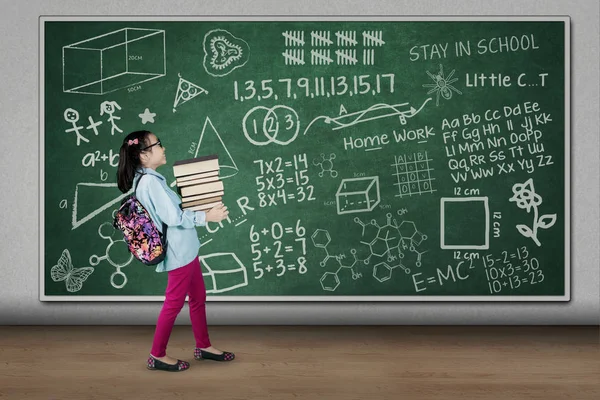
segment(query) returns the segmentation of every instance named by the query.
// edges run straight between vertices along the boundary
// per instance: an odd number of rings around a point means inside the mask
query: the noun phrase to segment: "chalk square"
[[[458,197],[454,198],[440,198],[440,248],[445,249],[489,249],[489,230],[490,225],[488,197]]]

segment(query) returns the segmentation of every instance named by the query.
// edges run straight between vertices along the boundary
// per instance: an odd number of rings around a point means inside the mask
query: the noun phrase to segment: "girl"
[[[189,369],[190,363],[166,355],[166,347],[175,321],[184,304],[186,295],[189,295],[189,311],[196,345],[193,357],[198,360],[209,359],[220,361],[230,361],[234,359],[233,353],[218,350],[211,345],[208,334],[205,307],[206,291],[198,256],[200,245],[195,226],[205,226],[207,222],[220,222],[228,216],[227,208],[222,204],[216,206],[207,212],[201,211],[180,210],[181,201],[178,195],[168,187],[166,180],[156,169],[166,163],[165,149],[159,139],[150,131],[135,131],[126,136],[120,149],[120,156],[117,173],[118,187],[124,194],[137,184],[136,197],[146,209],[157,227],[162,227],[164,222],[168,227],[168,244],[166,258],[155,267],[157,272],[168,272],[168,281],[165,293],[166,298],[158,318],[151,351],[146,366],[152,370],[181,371]]]

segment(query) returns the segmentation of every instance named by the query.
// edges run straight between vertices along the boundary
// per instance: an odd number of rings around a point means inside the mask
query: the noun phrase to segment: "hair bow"
[[[128,145],[130,146],[134,144],[138,144],[138,139],[136,138],[137,139],[130,140],[128,141]]]

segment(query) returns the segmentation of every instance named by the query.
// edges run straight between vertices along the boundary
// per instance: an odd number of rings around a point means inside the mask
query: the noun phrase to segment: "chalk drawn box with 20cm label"
[[[62,47],[63,67],[63,92],[101,95],[164,76],[166,72],[165,31],[153,29],[124,28]]]

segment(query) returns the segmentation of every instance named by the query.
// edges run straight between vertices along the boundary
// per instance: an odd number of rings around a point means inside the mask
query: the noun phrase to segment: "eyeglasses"
[[[162,144],[160,140],[157,141],[157,142],[146,147],[141,149],[141,151],[144,151],[151,148],[152,147],[157,145],[162,148]]]

